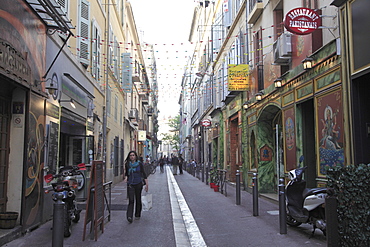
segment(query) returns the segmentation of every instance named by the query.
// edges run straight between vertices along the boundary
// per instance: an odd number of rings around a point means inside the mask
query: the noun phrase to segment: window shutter
[[[116,77],[117,80],[119,80],[119,65],[118,67],[119,61],[119,45],[117,39],[117,37],[114,37],[114,73]]]
[[[79,58],[81,63],[87,66],[89,65],[90,44],[89,39],[90,41],[90,30],[89,32],[90,26],[90,18],[89,14],[90,10],[89,11],[90,4],[89,2],[85,0],[81,0],[80,2],[79,9],[79,39],[78,43],[79,53]]]
[[[59,4],[62,11],[66,16],[67,18],[68,16],[68,1],[70,0],[57,0],[58,5]],[[61,38],[65,40],[67,39],[68,35],[67,33],[64,33],[60,31],[58,33]]]
[[[122,53],[122,78],[121,85],[123,90],[127,93],[131,93],[132,91],[132,58],[130,57],[130,53]]]
[[[108,100],[107,101],[107,107],[106,105],[107,109],[106,109],[107,111],[107,115],[110,116],[111,114],[111,98],[112,100],[111,88],[109,85],[106,93],[107,96],[106,96]]]
[[[101,39],[100,30],[95,22],[93,22],[92,27],[93,27],[92,38],[92,43],[91,41],[92,47],[92,55],[91,53],[92,59],[92,66],[91,73],[94,78],[98,81],[100,81],[100,68],[101,66],[100,61],[101,49],[100,51]]]

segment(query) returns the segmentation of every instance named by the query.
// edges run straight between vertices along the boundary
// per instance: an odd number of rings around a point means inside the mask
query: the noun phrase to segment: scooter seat
[[[321,193],[327,193],[327,188],[306,188],[303,192],[303,198],[305,198],[311,195],[313,195]]]

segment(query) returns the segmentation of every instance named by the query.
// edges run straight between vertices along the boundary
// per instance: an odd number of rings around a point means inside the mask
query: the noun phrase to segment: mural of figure
[[[324,112],[324,119],[321,119],[322,122],[324,127],[323,126],[322,133],[322,138],[320,141],[320,146],[321,146],[326,149],[333,150],[341,149],[340,145],[338,144],[338,140],[340,136],[340,131],[336,129],[337,119],[336,121],[336,116],[340,110],[335,110],[337,111],[333,113],[333,112],[332,108],[328,105],[327,105]]]

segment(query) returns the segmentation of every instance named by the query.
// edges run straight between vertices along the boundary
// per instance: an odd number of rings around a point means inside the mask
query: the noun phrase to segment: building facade
[[[154,155],[157,144],[155,123],[158,113],[156,106],[158,96],[151,88],[154,84],[156,72],[149,69],[155,67],[155,59],[145,60],[130,3],[124,0],[86,1],[50,1],[46,0],[34,1],[12,1],[2,0],[0,6],[0,37],[1,43],[0,58],[0,82],[3,89],[0,93],[1,116],[0,161],[1,186],[0,211],[14,211],[20,214],[19,221],[23,231],[30,229],[49,219],[52,214],[52,200],[49,195],[44,195],[44,190],[51,185],[44,183],[43,176],[48,173],[58,171],[60,167],[82,163],[89,165],[94,160],[102,160],[104,164],[104,181],[120,182],[123,178],[123,167],[125,158],[130,150],[135,150],[142,155],[147,154]],[[88,169],[78,194],[78,200],[84,201],[87,195],[86,191],[89,177]],[[140,141],[138,135],[145,131],[145,139]],[[151,70],[150,76],[146,73]]]
[[[195,11],[190,41],[194,43],[194,54],[188,65],[188,71],[184,74],[182,98],[189,97],[191,103],[184,99],[181,105],[182,114],[189,112],[185,120],[192,120],[184,131],[191,134],[191,139],[188,143],[191,157],[201,162],[227,171],[228,180],[234,182],[237,169],[241,171],[243,184],[248,191],[252,185],[252,173],[258,173],[259,189],[262,193],[277,195],[279,178],[285,178],[288,171],[297,167],[299,158],[304,156],[304,165],[308,166],[306,177],[309,187],[325,186],[325,170],[328,166],[349,164],[351,149],[348,107],[344,99],[348,94],[343,89],[343,81],[339,11],[336,6],[331,5],[332,1],[301,0],[297,2],[278,0],[274,1],[252,0],[244,1],[230,0],[228,1],[203,1]],[[310,28],[300,26],[307,18],[311,18]],[[189,134],[182,134],[182,142],[187,143]],[[211,125],[204,125],[204,120],[211,120]],[[312,66],[308,68],[304,67],[308,61]]]

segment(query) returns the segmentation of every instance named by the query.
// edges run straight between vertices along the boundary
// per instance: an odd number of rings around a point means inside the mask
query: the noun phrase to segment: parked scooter
[[[76,196],[76,190],[79,186],[77,176],[83,176],[81,170],[85,170],[85,164],[82,163],[76,166],[67,166],[61,168],[58,174],[47,174],[44,178],[45,182],[52,183],[52,189],[46,190],[45,189],[45,193],[50,193],[48,192],[53,191],[52,198],[55,202],[54,206],[53,221],[53,239],[59,239],[55,242],[62,242],[63,234],[60,234],[59,229],[61,229],[63,226],[64,237],[69,237],[71,234],[71,222],[79,222],[81,209],[77,209]],[[57,181],[52,182],[53,178]]]
[[[286,187],[287,216],[287,225],[295,227],[300,225],[303,223],[307,223],[313,225],[313,229],[312,236],[314,233],[316,228],[319,228],[325,236],[326,234],[325,201],[327,194],[327,188],[306,188],[306,181],[302,179],[303,173],[307,167],[300,167],[303,160],[303,156],[301,156],[299,162],[298,168],[291,171],[289,173],[290,180]]]

